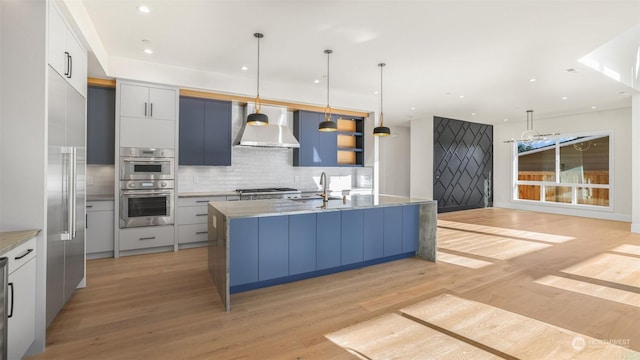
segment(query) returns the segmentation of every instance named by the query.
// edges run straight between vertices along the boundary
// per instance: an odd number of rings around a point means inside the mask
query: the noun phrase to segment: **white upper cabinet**
[[[159,120],[175,120],[176,116],[176,90],[151,87],[128,84],[122,84],[120,98],[120,116],[154,119]]]
[[[119,134],[118,147],[125,147],[164,148],[172,149],[176,148],[178,98],[178,89],[151,84],[123,81],[119,81],[116,88]]]
[[[68,26],[59,10],[53,1],[50,3],[48,33],[49,31],[48,50],[48,63],[77,90],[86,98],[87,92],[87,54]]]

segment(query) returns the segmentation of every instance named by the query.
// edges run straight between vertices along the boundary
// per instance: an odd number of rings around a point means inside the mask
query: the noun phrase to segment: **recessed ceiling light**
[[[411,108],[410,106],[410,110],[415,110],[416,108],[412,106]]]
[[[464,95],[460,95],[459,98],[462,99],[465,97]]]
[[[566,100],[569,98],[566,96],[561,97],[562,100]]]
[[[152,50],[147,48],[148,49],[144,49],[144,53],[149,54],[153,54],[153,51]]]
[[[320,80],[316,79],[312,82],[314,82],[316,84],[320,83]]]
[[[535,82],[538,80],[535,78],[531,78],[527,81],[531,82]]]
[[[507,122],[509,121],[508,118],[506,118],[502,121]]]
[[[248,67],[246,66],[242,66],[241,69],[243,71],[247,71],[248,69]]]
[[[148,6],[144,5],[139,5],[138,8],[139,11],[146,14],[146,13],[150,13],[150,8]]]
[[[591,109],[597,109],[597,106],[591,106]]]
[[[380,92],[376,90],[375,92],[374,90],[374,95],[378,95],[379,93]]]
[[[472,112],[471,115],[474,116],[477,114],[474,112]]]

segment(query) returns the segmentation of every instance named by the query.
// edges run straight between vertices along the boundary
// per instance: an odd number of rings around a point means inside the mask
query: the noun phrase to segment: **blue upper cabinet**
[[[301,110],[294,112],[294,133],[300,144],[300,149],[294,149],[294,158],[293,162],[294,166],[337,166],[337,136],[336,132],[322,132],[318,131],[318,127],[321,122],[325,120],[324,114],[316,112],[304,111]],[[334,116],[334,121],[338,118]]]
[[[179,165],[231,166],[231,102],[225,101],[185,97],[181,95],[180,100],[179,135]]]
[[[299,110],[294,113],[294,133],[300,144],[300,149],[294,149],[294,166],[364,166],[364,140],[363,135],[364,118],[348,118],[338,115],[332,115],[331,120],[337,122],[338,132],[318,132],[318,126],[325,118],[323,113]]]
[[[87,164],[114,164],[115,144],[115,105],[116,101],[115,88],[90,86],[88,89],[87,104]]]

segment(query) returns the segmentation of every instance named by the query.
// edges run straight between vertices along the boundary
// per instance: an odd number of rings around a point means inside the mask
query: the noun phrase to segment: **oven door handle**
[[[168,191],[140,190],[125,190],[127,191],[122,191],[120,195],[133,198],[140,197],[146,197],[150,195],[156,195],[160,196],[167,195],[172,196],[174,192],[175,191]]]
[[[125,163],[145,162],[147,162],[170,163],[173,158],[132,158],[128,157],[130,158],[122,158],[121,161]]]

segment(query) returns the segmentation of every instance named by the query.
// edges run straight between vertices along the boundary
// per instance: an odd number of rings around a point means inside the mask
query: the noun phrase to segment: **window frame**
[[[512,185],[512,190],[511,201],[516,203],[536,205],[537,206],[549,206],[574,209],[592,210],[610,212],[614,211],[615,188],[614,184],[615,164],[614,147],[615,139],[613,130],[603,130],[599,131],[578,132],[545,137],[549,140],[555,140],[555,181],[544,181],[518,180],[518,145],[519,141],[515,140],[511,145]],[[604,137],[609,136],[609,184],[565,183],[560,182],[560,144],[559,139],[570,137]],[[609,206],[585,204],[577,204],[577,188],[603,188],[609,190]],[[545,190],[547,186],[561,187],[572,187],[571,203],[551,202],[545,200]],[[531,185],[540,186],[540,200],[519,199],[518,185]],[[562,143],[562,145],[573,143],[572,141]]]

